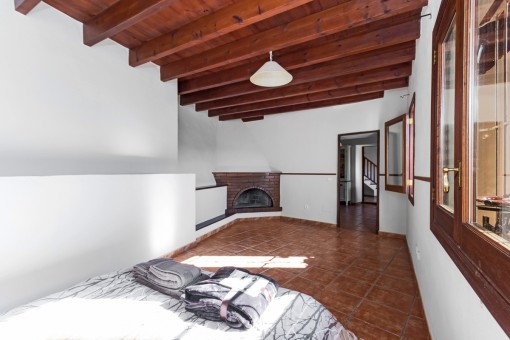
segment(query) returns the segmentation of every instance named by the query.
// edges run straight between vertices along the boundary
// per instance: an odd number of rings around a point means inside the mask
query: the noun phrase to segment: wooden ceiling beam
[[[399,64],[413,60],[415,57],[415,42],[408,43],[388,48],[381,51],[365,53],[362,55],[345,58],[311,66],[293,71],[293,81],[287,87],[315,81],[322,79],[336,77],[388,66]],[[180,100],[181,105],[205,102],[242,95],[266,91],[270,91],[270,88],[257,86],[248,81],[243,82],[185,95],[181,95]],[[197,108],[200,112],[205,106],[208,109],[214,108],[208,105],[202,106],[198,104]]]
[[[288,71],[307,66],[349,56],[354,55],[411,41],[415,41],[420,35],[420,22],[416,20],[392,26],[391,26],[358,35],[346,37],[322,45],[309,48],[304,47],[296,52],[282,55],[277,52],[274,53],[274,59]],[[247,79],[263,64],[259,61],[247,64],[184,81],[179,81],[179,94],[185,94],[236,83]]]
[[[161,66],[161,79],[165,81],[198,73],[265,54],[272,50],[275,51],[293,45],[310,41],[326,35],[333,34],[348,29],[361,26],[377,20],[387,19],[405,13],[409,13],[421,8],[427,4],[427,0],[369,0],[355,1],[351,0],[323,11],[307,16],[284,25],[279,26],[209,50],[205,52],[165,65]]]
[[[213,102],[213,106],[226,107],[279,99],[289,97],[340,89],[364,84],[391,80],[410,76],[412,71],[411,62],[379,69],[374,69],[345,76],[338,77],[292,86],[287,86],[262,92],[239,96],[220,100]],[[197,103],[196,110],[201,111]]]
[[[264,116],[255,116],[257,117],[242,118],[242,121],[245,122],[249,122],[263,120],[264,118]]]
[[[14,0],[15,8],[15,10],[25,15],[26,15],[42,1],[40,0]]]
[[[130,50],[129,57],[129,62],[131,66],[138,66],[145,63],[150,62],[181,51],[224,35],[279,14],[311,2],[313,0],[241,0],[230,6],[225,7],[209,15],[205,16],[174,31],[146,42],[137,47]]]
[[[302,104],[326,100],[336,99],[382,91],[400,88],[408,86],[408,78],[399,78],[394,80],[373,83],[365,84],[347,88],[315,93],[304,95],[261,102],[219,109],[213,109],[208,112],[208,116],[211,117],[256,111],[292,105]]]
[[[140,21],[156,13],[161,9],[176,1],[177,0],[120,0],[110,7],[106,9],[98,15],[84,24],[83,35],[85,45],[92,46],[119,33]]]
[[[376,92],[372,93],[354,96],[311,103],[294,105],[270,109],[238,114],[220,116],[219,119],[221,121],[225,121],[239,119],[246,119],[252,117],[264,116],[268,115],[299,111],[320,108],[340,105],[353,103],[370,100],[377,99],[384,97],[384,92]]]

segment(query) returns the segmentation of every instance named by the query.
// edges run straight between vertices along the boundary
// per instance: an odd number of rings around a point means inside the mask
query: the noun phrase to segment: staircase
[[[364,185],[373,191],[373,196],[377,196],[377,190],[378,184],[377,186],[378,174],[378,166],[367,158],[363,156],[363,179]],[[363,190],[364,194],[365,196],[365,190]]]

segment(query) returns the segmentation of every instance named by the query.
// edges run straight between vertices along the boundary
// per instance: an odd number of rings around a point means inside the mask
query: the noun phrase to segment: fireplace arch
[[[252,208],[268,208],[273,207],[273,200],[268,192],[262,188],[258,187],[248,187],[238,193],[234,200],[233,206],[235,209]]]

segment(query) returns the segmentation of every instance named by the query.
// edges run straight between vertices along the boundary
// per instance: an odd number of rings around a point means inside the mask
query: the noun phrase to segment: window
[[[510,0],[443,0],[433,35],[433,57],[432,90],[433,98],[432,151],[431,229],[481,299],[508,335],[510,335],[510,109],[510,72],[507,64],[510,53]]]

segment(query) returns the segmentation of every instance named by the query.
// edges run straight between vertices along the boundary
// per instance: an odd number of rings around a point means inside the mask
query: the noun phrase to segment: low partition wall
[[[217,218],[223,216],[224,218],[227,205],[227,186],[209,186],[211,187],[197,188],[196,191],[196,219],[195,223],[198,225],[209,220]]]
[[[92,276],[131,266],[135,263],[166,254],[169,250],[181,248],[195,240],[195,175],[113,175],[26,177],[0,177],[0,256],[2,263],[0,274],[0,313],[19,305],[68,287]]]

